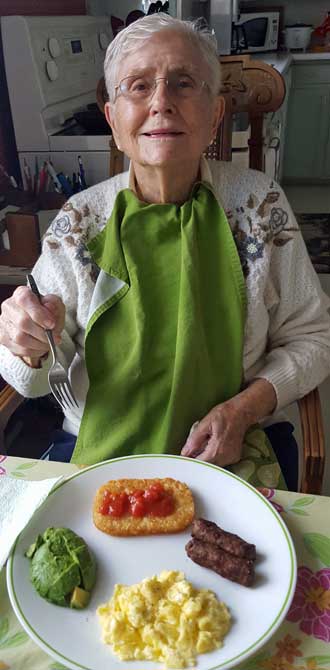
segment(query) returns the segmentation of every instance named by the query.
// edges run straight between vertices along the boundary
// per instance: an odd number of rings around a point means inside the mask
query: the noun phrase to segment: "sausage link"
[[[192,536],[199,540],[212,544],[229,553],[237,557],[252,560],[256,559],[256,546],[247,542],[238,536],[224,530],[213,522],[201,518],[193,521],[192,528]]]
[[[252,586],[254,579],[254,563],[253,561],[237,557],[224,551],[213,544],[207,543],[194,538],[189,541],[185,547],[188,557],[196,563],[204,567],[211,569],[223,577],[240,584],[244,586]]]

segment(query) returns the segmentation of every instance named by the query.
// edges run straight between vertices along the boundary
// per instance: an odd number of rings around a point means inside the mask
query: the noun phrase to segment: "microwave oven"
[[[260,52],[269,51],[274,51],[278,49],[279,39],[280,12],[276,11],[262,12],[242,12],[237,20],[232,26],[232,36],[231,47],[232,53]]]

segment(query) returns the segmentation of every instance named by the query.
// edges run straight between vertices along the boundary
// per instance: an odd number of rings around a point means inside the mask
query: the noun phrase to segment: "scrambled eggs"
[[[207,589],[197,590],[185,578],[183,572],[164,570],[158,575],[143,579],[140,583],[129,586],[116,584],[113,595],[109,602],[99,606],[97,610],[102,628],[102,639],[104,643],[112,645],[114,653],[123,661],[134,660],[149,660],[164,663],[166,668],[182,668],[195,665],[196,655],[211,651],[222,646],[223,639],[230,627],[230,615],[225,604],[218,601],[214,593]]]

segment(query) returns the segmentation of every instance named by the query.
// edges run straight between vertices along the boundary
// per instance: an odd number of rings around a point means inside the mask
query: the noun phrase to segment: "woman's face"
[[[114,104],[107,103],[105,107],[106,118],[111,126],[117,145],[132,161],[140,164],[161,167],[184,162],[199,161],[202,153],[215,136],[217,127],[223,113],[223,98],[213,99],[207,86],[202,87],[196,98],[184,98],[171,94],[164,80],[160,80],[149,98],[136,100],[125,97],[117,88],[118,94]],[[168,77],[171,73],[188,74],[198,80],[209,82],[209,68],[194,45],[180,33],[170,30],[163,30],[142,43],[141,47],[124,58],[118,70],[117,83],[128,76],[142,74],[152,78]]]

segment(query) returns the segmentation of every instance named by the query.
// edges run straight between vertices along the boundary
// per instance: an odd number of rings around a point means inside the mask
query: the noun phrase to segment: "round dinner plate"
[[[91,466],[72,475],[57,486],[18,538],[7,565],[7,585],[12,606],[21,624],[33,640],[47,653],[69,669],[78,670],[160,670],[162,665],[152,662],[138,661],[122,662],[112,652],[111,647],[101,642],[101,630],[96,610],[99,604],[106,602],[112,595],[116,583],[133,584],[164,570],[182,570],[194,587],[210,589],[229,607],[232,619],[232,625],[221,649],[197,657],[197,670],[228,669],[240,663],[256,652],[274,633],[285,617],[293,597],[296,580],[296,559],[292,539],[281,517],[261,493],[235,475],[216,466],[192,459],[168,455],[142,455],[114,459]],[[254,586],[248,588],[225,579],[210,570],[194,564],[186,555],[185,545],[190,538],[190,528],[177,534],[136,537],[112,537],[98,530],[92,521],[92,504],[96,490],[109,479],[171,477],[186,483],[191,489],[195,501],[196,515],[215,522],[224,529],[237,534],[257,547],[256,578]],[[23,555],[29,545],[49,526],[68,527],[84,538],[95,555],[98,570],[96,582],[88,608],[79,611],[50,604],[38,595],[29,580],[29,560]]]

